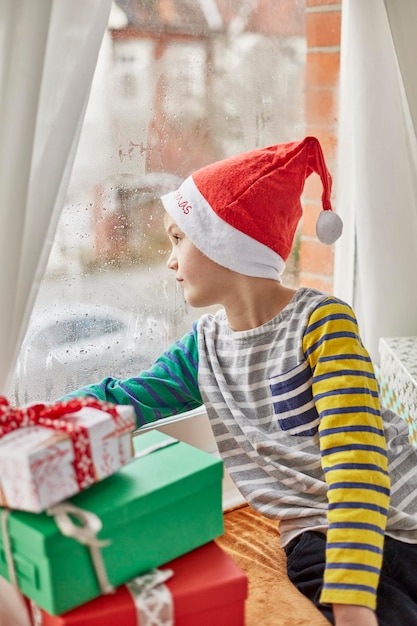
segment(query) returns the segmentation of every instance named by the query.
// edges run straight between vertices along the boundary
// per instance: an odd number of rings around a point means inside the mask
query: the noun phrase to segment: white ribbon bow
[[[108,540],[98,540],[97,535],[102,528],[102,523],[99,517],[95,513],[80,508],[69,502],[63,502],[47,509],[47,514],[54,517],[56,523],[61,533],[66,536],[73,538],[89,548],[93,565],[101,593],[104,594],[113,593],[115,589],[108,580],[107,574],[100,548],[108,546],[111,542]],[[70,516],[74,517],[83,524],[82,526],[74,524]]]
[[[149,572],[130,581],[126,585],[133,598],[137,613],[137,623],[141,626],[174,626],[174,610],[172,597],[170,592],[164,583],[168,579],[173,576],[173,571],[169,569],[162,570],[154,569]]]

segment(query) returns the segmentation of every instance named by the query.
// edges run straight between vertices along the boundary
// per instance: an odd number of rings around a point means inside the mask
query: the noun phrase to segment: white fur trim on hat
[[[286,264],[281,256],[268,247],[236,229],[218,216],[200,192],[190,175],[181,185],[178,190],[162,196],[161,200],[165,209],[177,225],[201,252],[218,264],[232,270],[245,275],[279,280]]]

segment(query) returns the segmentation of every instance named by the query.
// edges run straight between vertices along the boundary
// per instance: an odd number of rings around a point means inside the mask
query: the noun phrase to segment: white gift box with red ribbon
[[[16,419],[14,415],[0,415],[0,424],[7,423],[0,435],[0,506],[33,512],[40,512],[114,473],[133,458],[131,435],[136,426],[133,406],[110,405],[95,400],[80,398],[50,406],[36,405],[26,410],[31,419]],[[25,412],[19,409],[18,418]],[[31,411],[37,416],[32,420]]]
[[[74,453],[71,441],[68,435],[57,433],[52,429],[36,426],[16,430],[10,433],[0,440],[0,505],[36,512],[48,507],[51,501],[57,501],[71,496],[79,491],[73,463]]]

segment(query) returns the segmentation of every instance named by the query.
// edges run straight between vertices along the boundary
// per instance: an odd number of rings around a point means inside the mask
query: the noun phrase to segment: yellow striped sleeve
[[[390,483],[388,473],[385,437],[381,418],[377,384],[371,360],[360,339],[355,315],[349,306],[333,298],[327,298],[311,315],[303,340],[303,349],[313,373],[312,385],[313,395],[320,420],[319,430],[322,465],[328,487],[328,528],[325,578],[321,599],[323,603],[357,604],[375,609],[377,588],[382,560],[384,536],[389,500]]]

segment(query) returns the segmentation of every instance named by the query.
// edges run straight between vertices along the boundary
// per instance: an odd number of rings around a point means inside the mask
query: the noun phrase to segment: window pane
[[[106,375],[131,376],[149,365],[165,347],[186,332],[202,311],[188,308],[166,265],[168,245],[163,228],[160,194],[176,188],[180,181],[198,167],[241,151],[300,138],[305,134],[306,13],[304,0],[251,1],[219,0],[172,0],[168,2],[121,0],[114,5],[100,54],[67,199],[60,219],[51,255],[19,361],[11,395],[16,403],[53,400],[76,386],[97,381]],[[288,264],[286,283],[297,285],[298,246]]]

